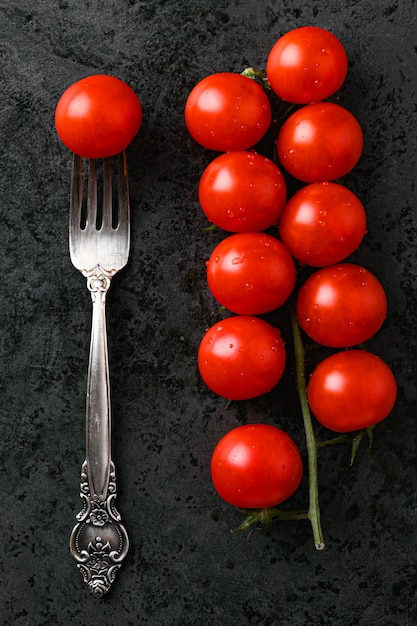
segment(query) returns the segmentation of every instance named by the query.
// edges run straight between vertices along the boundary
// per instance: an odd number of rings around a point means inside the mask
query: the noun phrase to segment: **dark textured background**
[[[1,288],[0,527],[0,621],[7,626],[87,625],[225,626],[409,626],[417,623],[417,573],[416,336],[415,98],[417,29],[415,0],[327,0],[322,2],[257,0],[112,0],[0,0],[1,124],[1,195],[0,258],[3,275]],[[191,87],[213,71],[241,71],[248,65],[263,67],[272,44],[287,30],[310,23],[328,28],[343,40],[350,60],[349,76],[338,96],[362,123],[366,141],[363,157],[345,183],[362,198],[368,214],[369,235],[353,258],[375,273],[385,286],[390,304],[387,322],[368,347],[386,359],[397,375],[400,395],[394,412],[376,432],[371,456],[363,449],[350,469],[348,447],[325,448],[320,457],[321,506],[327,550],[315,552],[308,522],[282,523],[248,537],[227,532],[241,523],[241,514],[220,501],[210,483],[209,462],[214,445],[226,431],[244,422],[266,421],[284,426],[303,447],[303,433],[298,405],[289,382],[261,402],[234,403],[229,409],[200,383],[195,354],[204,329],[215,319],[215,304],[206,291],[204,262],[220,235],[201,231],[206,224],[196,196],[198,178],[211,156],[191,140],[183,124],[183,106]],[[84,400],[91,305],[83,277],[71,266],[67,250],[67,223],[71,156],[55,136],[53,116],[57,100],[67,86],[90,73],[109,72],[128,82],[140,96],[144,111],[144,125],[128,152],[133,215],[131,264],[115,281],[107,304],[114,421],[114,450],[119,486],[118,504],[131,539],[132,547],[112,591],[102,600],[90,597],[69,553],[68,541],[79,507],[79,473],[84,453]]]

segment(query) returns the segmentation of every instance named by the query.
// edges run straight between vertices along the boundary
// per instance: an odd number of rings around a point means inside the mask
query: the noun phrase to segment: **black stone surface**
[[[416,231],[415,186],[417,29],[415,0],[327,0],[322,2],[253,0],[102,0],[0,0],[1,124],[0,174],[1,186],[0,257],[1,262],[0,551],[0,622],[5,626],[85,625],[216,626],[403,626],[417,623],[416,291]],[[195,195],[199,177],[211,156],[191,140],[183,122],[183,107],[189,91],[201,78],[215,71],[241,71],[247,66],[264,67],[268,51],[282,33],[308,23],[328,28],[343,40],[351,62],[348,77],[339,94],[341,102],[357,116],[364,129],[366,143],[362,160],[344,182],[362,198],[368,215],[369,234],[352,259],[374,272],[386,287],[390,309],[383,329],[366,345],[393,366],[400,391],[395,411],[376,432],[370,457],[364,447],[351,469],[348,448],[326,448],[319,457],[322,517],[327,549],[316,552],[308,522],[278,523],[249,537],[227,533],[242,522],[241,514],[220,501],[210,482],[209,463],[213,447],[225,432],[241,423],[265,421],[283,426],[303,446],[301,418],[289,379],[262,404],[258,401],[233,404],[228,408],[199,381],[195,354],[204,329],[213,322],[216,306],[206,290],[204,262],[221,234],[201,232],[206,224]],[[114,282],[107,306],[114,423],[113,452],[118,474],[118,504],[131,539],[131,549],[112,591],[100,601],[89,596],[67,546],[79,507],[79,472],[84,456],[84,400],[91,307],[84,280],[71,265],[66,247],[71,156],[55,135],[53,115],[57,99],[69,84],[91,73],[109,72],[128,82],[140,96],[144,111],[143,127],[128,152],[133,216],[131,264]],[[305,497],[305,486],[294,500],[298,506]]]

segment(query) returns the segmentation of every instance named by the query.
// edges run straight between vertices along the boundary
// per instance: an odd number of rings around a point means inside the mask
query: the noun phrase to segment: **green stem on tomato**
[[[352,436],[347,434],[343,434],[330,439],[317,442],[318,449],[329,446],[347,442],[348,441],[352,440]]]
[[[308,512],[304,511],[286,511],[273,508],[266,508],[264,509],[240,509],[242,513],[246,513],[246,518],[238,528],[230,531],[233,533],[239,533],[248,530],[251,526],[258,525],[266,529],[274,519],[282,521],[301,520],[309,519]]]
[[[312,528],[316,550],[321,550],[325,548],[320,518],[320,513],[318,487],[318,444],[314,433],[310,411],[307,398],[306,385],[305,362],[305,351],[296,315],[295,309],[292,305],[291,310],[291,319],[295,357],[296,361],[296,376],[297,390],[301,407],[305,431],[308,460],[309,478],[309,508],[308,515]]]

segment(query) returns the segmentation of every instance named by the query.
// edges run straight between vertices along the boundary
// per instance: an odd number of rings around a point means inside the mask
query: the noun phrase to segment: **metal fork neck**
[[[111,278],[114,273],[98,265],[91,270],[83,272],[87,278],[87,286],[91,294],[93,307],[92,314],[92,324],[87,386],[86,417],[86,448],[87,476],[90,489],[90,493],[93,498],[106,499],[109,481],[111,458],[111,425],[110,388],[105,305],[107,292],[110,286]]]
[[[115,270],[109,270],[102,268],[99,264],[89,270],[85,270],[81,273],[87,278],[87,287],[91,294],[93,302],[96,300],[98,294],[100,293],[101,299],[105,300],[106,294],[110,287],[112,277],[115,273]]]

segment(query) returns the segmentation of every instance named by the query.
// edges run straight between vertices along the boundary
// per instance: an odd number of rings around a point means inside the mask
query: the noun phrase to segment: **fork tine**
[[[88,169],[87,208],[87,212],[86,227],[92,229],[96,229],[97,213],[97,184],[96,163],[95,159],[90,159]]]
[[[118,157],[118,230],[124,230],[129,237],[130,227],[130,206],[129,199],[128,176],[126,153],[122,152]]]
[[[112,218],[112,169],[111,158],[104,158],[103,167],[103,199],[102,222],[102,228],[109,230],[112,228],[113,219]]]
[[[82,200],[82,158],[74,153],[73,157],[73,161],[70,196],[70,229],[74,234],[80,227],[81,222]]]

